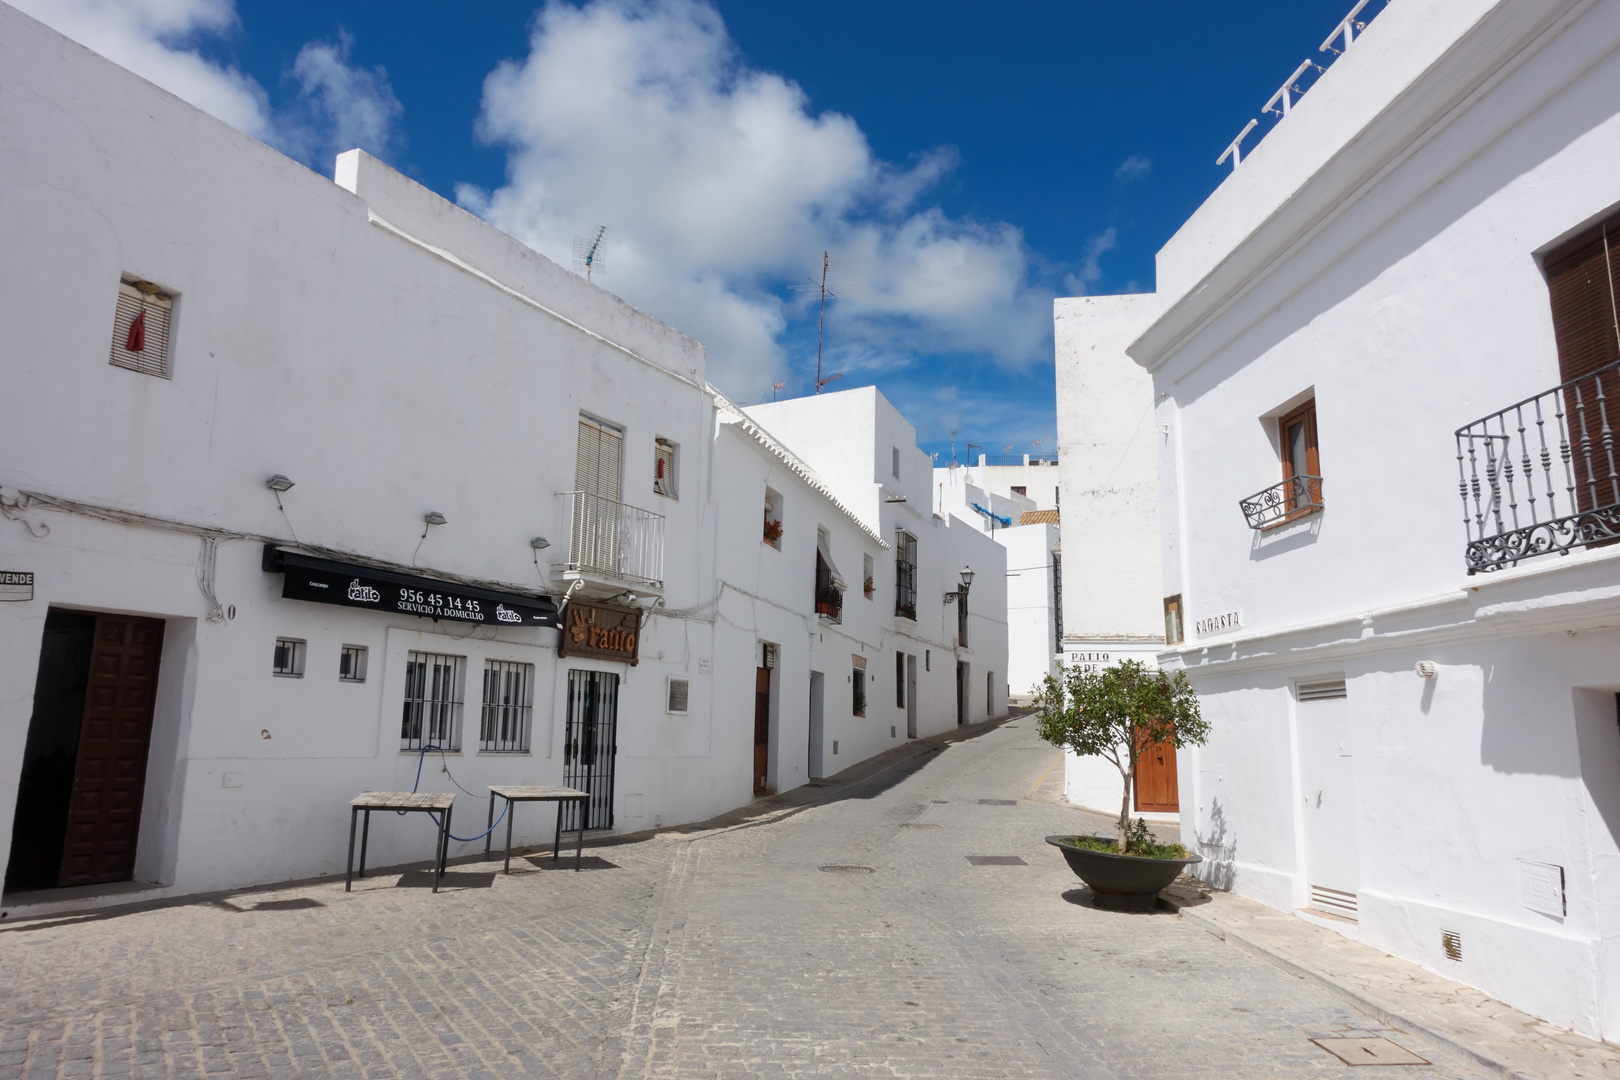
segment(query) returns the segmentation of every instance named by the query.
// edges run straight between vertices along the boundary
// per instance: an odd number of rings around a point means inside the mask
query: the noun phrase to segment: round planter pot
[[[1202,856],[1192,855],[1182,859],[1162,859],[1089,850],[1072,844],[1069,836],[1046,836],[1046,841],[1061,852],[1073,872],[1092,889],[1098,907],[1115,910],[1148,911],[1155,907],[1157,893],[1172,883],[1187,866],[1201,862]]]

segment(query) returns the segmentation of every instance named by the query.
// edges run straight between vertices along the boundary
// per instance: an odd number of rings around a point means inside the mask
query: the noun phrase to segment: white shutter
[[[621,497],[623,435],[620,429],[582,415],[579,424],[578,455],[576,465],[576,490],[618,502]]]
[[[169,378],[168,348],[173,299],[161,293],[145,296],[128,282],[120,282],[110,352],[111,365],[164,378]],[[145,348],[139,352],[128,351],[125,347],[131,326],[144,308],[146,315]]]

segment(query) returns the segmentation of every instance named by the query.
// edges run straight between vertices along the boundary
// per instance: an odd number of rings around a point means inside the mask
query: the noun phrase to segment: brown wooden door
[[[1620,241],[1619,214],[1548,253],[1543,264],[1548,281],[1561,381],[1582,380],[1564,391],[1577,508],[1583,512],[1620,502],[1620,479],[1605,443],[1605,433],[1620,426],[1620,372],[1608,369],[1598,378],[1585,378],[1620,360]]]
[[[59,881],[62,886],[121,881],[131,879],[141,810],[164,625],[161,620],[105,615],[97,617]]]
[[[768,794],[769,722],[770,698],[770,669],[761,667],[756,669],[756,694],[754,734],[754,794],[759,795]]]
[[[1179,812],[1179,803],[1175,746],[1172,742],[1163,742],[1146,747],[1138,761],[1135,779],[1135,807],[1138,811],[1155,812]]]

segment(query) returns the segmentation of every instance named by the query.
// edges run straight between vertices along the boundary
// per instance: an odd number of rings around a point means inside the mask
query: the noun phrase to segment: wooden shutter
[[[615,501],[621,498],[623,435],[620,429],[585,416],[580,416],[575,489]]]
[[[161,292],[145,296],[128,282],[120,282],[109,359],[112,365],[147,374],[165,378],[169,377],[168,354],[173,299]],[[126,347],[131,326],[144,308],[146,315],[145,349],[132,353]]]
[[[1617,317],[1617,244],[1620,240],[1620,215],[1616,215],[1551,251],[1544,260],[1562,383],[1580,379],[1620,360],[1620,321]],[[1607,461],[1594,461],[1590,471],[1581,446],[1583,434],[1594,447],[1601,443],[1605,419],[1610,427],[1620,426],[1620,372],[1610,370],[1595,380],[1586,380],[1565,391],[1566,419],[1572,446],[1578,508],[1586,512],[1611,501]],[[1599,483],[1594,485],[1589,472],[1596,472]]]

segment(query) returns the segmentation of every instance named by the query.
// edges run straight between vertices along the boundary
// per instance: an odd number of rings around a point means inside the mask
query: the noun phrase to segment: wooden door
[[[1620,372],[1612,367],[1620,357],[1620,323],[1615,315],[1620,306],[1620,218],[1619,214],[1549,252],[1543,262],[1549,288],[1561,383],[1581,380],[1564,391],[1571,463],[1574,470],[1576,508],[1584,512],[1620,502],[1620,477],[1605,445],[1605,432],[1620,425]]]
[[[761,667],[756,669],[756,678],[753,770],[755,795],[769,794],[768,781],[770,686],[770,669]]]
[[[1152,744],[1143,750],[1138,760],[1135,778],[1135,807],[1137,811],[1154,812],[1179,812],[1176,753],[1173,741]]]
[[[129,880],[132,876],[147,765],[164,625],[161,620],[100,614],[97,618],[64,843],[59,884],[66,886]]]

